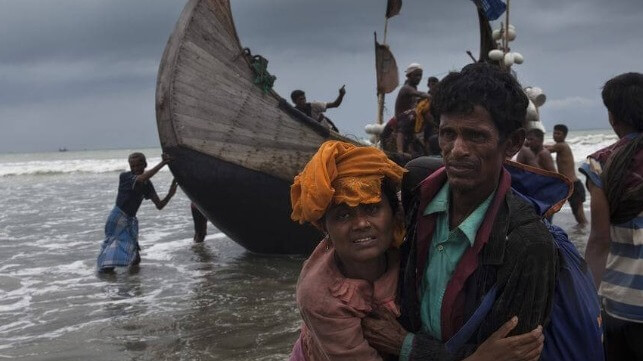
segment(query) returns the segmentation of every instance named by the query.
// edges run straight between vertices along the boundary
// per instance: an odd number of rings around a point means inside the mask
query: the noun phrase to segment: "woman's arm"
[[[301,310],[302,317],[312,337],[318,345],[328,357],[329,360],[338,361],[352,361],[356,360],[365,361],[382,361],[382,358],[375,348],[370,346],[364,337],[361,324],[361,319],[350,312],[341,312],[344,310],[340,310],[334,315],[326,315],[313,310],[304,309]]]

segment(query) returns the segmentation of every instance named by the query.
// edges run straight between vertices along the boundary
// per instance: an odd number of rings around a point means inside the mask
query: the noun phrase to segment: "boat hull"
[[[322,238],[321,232],[309,225],[301,225],[290,220],[291,209],[289,192],[291,183],[262,172],[252,170],[182,147],[168,147],[163,150],[175,158],[170,165],[171,170],[185,193],[217,228],[243,247],[252,252],[268,254],[309,254]]]

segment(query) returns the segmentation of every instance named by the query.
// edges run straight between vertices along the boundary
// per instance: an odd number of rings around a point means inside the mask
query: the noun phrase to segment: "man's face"
[[[504,158],[510,156],[507,151],[509,140],[500,141],[500,135],[488,112],[480,106],[475,106],[472,114],[464,115],[442,114],[440,118],[439,135],[439,142],[445,164],[449,184],[454,191],[467,193],[472,191],[489,192],[494,190],[498,182]]]
[[[526,137],[525,144],[528,147],[536,154],[539,152],[542,147],[543,141],[541,138],[536,135],[532,133],[528,133]]]
[[[566,136],[562,130],[554,130],[553,133],[553,138],[555,142],[564,142],[566,137]]]
[[[428,81],[427,85],[429,89],[429,92],[432,92],[434,88],[437,84],[438,82],[434,80],[430,81]]]
[[[339,257],[342,261],[359,263],[373,260],[382,255],[391,245],[393,238],[393,227],[394,215],[386,196],[382,193],[382,199],[379,203],[369,204],[361,204],[356,207],[351,207],[345,204],[334,205],[330,207],[325,216],[324,225]]]
[[[303,95],[301,95],[295,98],[295,105],[300,108],[305,106],[306,102],[306,98],[305,94]]]
[[[422,70],[415,70],[407,75],[408,80],[411,85],[416,86],[419,84],[422,78],[423,72]]]
[[[141,175],[145,170],[146,166],[146,160],[140,157],[135,157],[128,160],[130,168],[133,174],[137,175]]]

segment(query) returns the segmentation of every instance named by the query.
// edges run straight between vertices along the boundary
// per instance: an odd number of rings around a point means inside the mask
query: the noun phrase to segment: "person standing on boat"
[[[587,221],[584,213],[583,206],[586,197],[584,184],[576,177],[574,157],[570,146],[565,140],[568,133],[568,128],[563,124],[556,124],[553,129],[553,137],[555,144],[544,146],[551,153],[556,153],[556,164],[559,173],[567,177],[574,185],[574,189],[572,194],[568,200],[575,218],[579,225],[585,225]]]
[[[336,126],[323,114],[327,109],[340,107],[346,92],[344,84],[339,90],[338,97],[332,102],[307,102],[305,92],[301,90],[294,90],[291,94],[291,99],[296,109],[317,121],[328,128],[338,132]]]
[[[108,272],[113,271],[114,267],[135,265],[140,263],[138,236],[138,221],[136,215],[143,199],[151,199],[159,211],[165,207],[177,190],[177,181],[173,180],[167,195],[161,200],[158,196],[150,179],[162,168],[170,162],[171,158],[166,153],[162,154],[162,160],[150,170],[145,170],[147,166],[146,158],[143,153],[136,152],[129,155],[128,160],[130,171],[121,173],[119,177],[119,184],[116,203],[107,220],[105,227],[105,238],[102,244],[97,261],[99,272]]]
[[[422,78],[423,73],[423,69],[421,65],[417,63],[411,63],[405,71],[406,77],[407,78],[404,84],[400,89],[397,96],[395,104],[395,116],[397,117],[406,111],[412,109],[414,109],[417,103],[418,99],[425,98],[429,98],[429,94],[424,92],[418,91],[417,88]]]
[[[511,190],[511,178],[504,166],[505,159],[512,157],[522,146],[525,136],[524,123],[528,99],[514,77],[487,63],[474,63],[444,78],[432,101],[434,112],[440,121],[438,136],[445,166],[424,180],[416,190],[416,197],[409,208],[406,245],[402,247],[399,295],[402,315],[399,323],[391,318],[366,317],[362,323],[368,343],[382,352],[400,355],[400,360],[450,360],[470,353],[504,323],[517,315],[517,323],[510,334],[532,333],[533,337],[544,338],[542,328],[548,322],[551,315],[558,268],[558,253],[552,235],[532,206]],[[497,290],[488,314],[474,327],[469,322],[484,296],[492,290]],[[471,337],[463,336],[456,347],[450,341],[463,330],[471,331]],[[498,354],[497,361],[509,356]],[[528,360],[538,360],[538,353]]]
[[[594,277],[603,306],[603,319],[605,327],[605,343],[607,360],[643,360],[643,251],[643,73],[625,73],[611,79],[603,86],[602,99],[608,111],[609,123],[619,138],[617,142],[590,155],[579,170],[586,175],[588,189],[590,193],[591,227],[585,255],[587,263]]]
[[[417,116],[418,112],[421,115],[428,111],[428,106],[416,111],[416,107],[419,99],[429,99],[430,95],[424,92],[418,91],[417,87],[422,78],[423,72],[422,66],[417,63],[412,63],[407,68],[405,72],[407,78],[404,84],[400,89],[397,96],[395,104],[395,115],[397,123],[396,150],[401,153],[413,153],[410,148],[415,137],[416,119],[422,123],[421,118]],[[417,156],[422,154],[414,154]]]
[[[433,76],[430,76],[427,81],[428,93],[432,96],[435,92],[439,84],[439,80],[437,77]]]

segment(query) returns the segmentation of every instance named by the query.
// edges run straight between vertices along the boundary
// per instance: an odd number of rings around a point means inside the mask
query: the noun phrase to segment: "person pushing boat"
[[[178,185],[174,178],[167,194],[163,199],[159,198],[150,179],[162,168],[171,162],[170,156],[164,153],[161,162],[149,170],[145,170],[147,166],[146,158],[143,153],[136,152],[129,155],[128,160],[130,171],[121,173],[119,177],[119,184],[116,203],[107,220],[105,227],[105,238],[102,244],[97,261],[98,272],[112,272],[114,267],[135,265],[140,263],[140,247],[138,241],[138,221],[136,215],[143,199],[151,199],[158,210],[163,209],[175,193]]]

